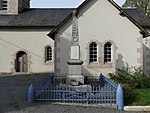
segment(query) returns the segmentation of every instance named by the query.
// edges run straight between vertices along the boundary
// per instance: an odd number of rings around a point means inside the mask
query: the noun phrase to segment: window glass
[[[7,10],[7,0],[2,0],[1,2],[2,6],[1,4],[3,10]]]
[[[48,61],[52,60],[52,48],[49,46],[48,45],[45,49],[45,60]]]
[[[107,62],[111,62],[112,56],[112,44],[109,42],[107,42],[104,46],[104,62],[106,63]]]
[[[98,61],[97,58],[98,60],[97,49],[97,44],[94,42],[92,42],[89,46],[89,55],[90,59],[89,57],[90,62],[94,62],[93,63]]]

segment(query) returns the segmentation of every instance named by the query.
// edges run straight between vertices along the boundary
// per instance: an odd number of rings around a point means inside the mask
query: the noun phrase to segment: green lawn
[[[131,104],[131,105],[142,106],[146,105],[150,105],[150,88],[145,88],[147,89],[135,89],[134,91],[135,95],[135,99],[134,100]]]

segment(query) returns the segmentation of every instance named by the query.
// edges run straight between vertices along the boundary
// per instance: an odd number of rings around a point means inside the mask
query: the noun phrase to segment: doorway
[[[16,72],[27,72],[28,70],[28,63],[27,54],[23,51],[19,51],[16,55],[16,63],[15,68],[16,66]]]

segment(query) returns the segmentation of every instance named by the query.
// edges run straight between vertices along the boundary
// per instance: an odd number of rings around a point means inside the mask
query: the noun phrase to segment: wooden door
[[[18,52],[16,56],[16,72],[27,72],[28,70],[28,65],[27,54],[25,52],[21,51],[22,52]]]
[[[28,55],[24,54],[22,56],[22,72],[27,72],[27,68],[28,62],[27,64],[28,60],[27,62],[27,56]]]

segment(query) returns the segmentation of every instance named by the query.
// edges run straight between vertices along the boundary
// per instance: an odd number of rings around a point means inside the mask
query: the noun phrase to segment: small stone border
[[[117,106],[114,104],[89,104],[75,103],[63,103],[57,102],[53,102],[50,104],[57,105],[61,105],[74,106],[78,106],[82,107],[80,106],[85,107],[94,107],[99,108],[100,107],[113,109],[117,109]],[[47,103],[48,103],[48,102],[47,101]]]
[[[124,109],[126,111],[150,111],[150,106],[125,106]]]

